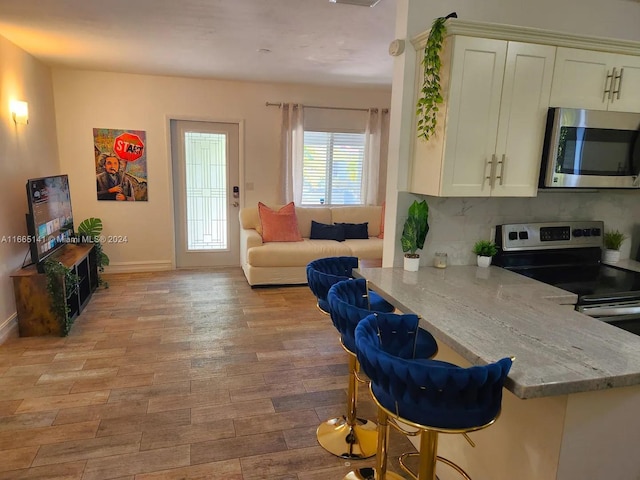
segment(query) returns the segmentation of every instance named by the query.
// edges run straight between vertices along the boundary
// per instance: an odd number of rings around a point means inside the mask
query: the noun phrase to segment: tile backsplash
[[[640,191],[612,191],[582,192],[558,192],[540,191],[536,198],[445,198],[424,196],[429,205],[429,221],[430,229],[421,258],[421,264],[432,264],[435,251],[447,252],[449,264],[456,265],[475,264],[475,256],[470,250],[477,239],[489,239],[493,232],[495,225],[507,223],[555,221],[568,220],[603,220],[605,225],[605,230],[618,229],[629,237],[624,243],[621,249],[621,258],[635,258],[640,242]],[[402,217],[400,226],[405,221]]]

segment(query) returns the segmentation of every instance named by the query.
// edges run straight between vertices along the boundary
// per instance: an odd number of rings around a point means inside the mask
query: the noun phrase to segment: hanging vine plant
[[[73,323],[73,319],[70,316],[71,309],[67,303],[67,299],[74,291],[77,287],[79,278],[72,270],[61,263],[51,259],[44,261],[44,271],[46,275],[47,283],[47,288],[52,304],[53,311],[58,320],[60,327],[61,336],[67,336]]]
[[[434,20],[425,47],[422,63],[424,70],[423,81],[416,107],[417,123],[417,131],[418,137],[427,140],[435,133],[437,121],[438,105],[443,102],[440,83],[440,75],[441,63],[440,54],[444,38],[446,34],[446,20],[450,18],[457,18],[457,14],[453,12],[445,17],[439,17]]]

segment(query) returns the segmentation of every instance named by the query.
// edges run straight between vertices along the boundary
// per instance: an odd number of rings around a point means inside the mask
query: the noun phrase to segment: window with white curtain
[[[314,131],[304,130],[304,148],[302,172],[302,205],[356,205],[363,204],[363,170],[365,151],[365,133]]]

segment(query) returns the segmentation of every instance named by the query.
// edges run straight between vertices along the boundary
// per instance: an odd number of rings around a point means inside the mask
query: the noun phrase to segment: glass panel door
[[[186,216],[187,230],[187,251],[226,250],[228,246],[227,223],[227,202],[228,194],[227,175],[227,133],[207,133],[186,131],[184,135],[185,153],[186,194],[187,200]]]
[[[203,122],[171,121],[172,151],[176,243],[176,267],[181,268],[231,266],[239,266],[239,195],[233,187],[239,185],[239,124]]]

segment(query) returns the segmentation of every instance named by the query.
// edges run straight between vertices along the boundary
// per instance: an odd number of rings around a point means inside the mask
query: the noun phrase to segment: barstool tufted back
[[[361,367],[371,381],[371,391],[380,405],[393,414],[416,424],[446,430],[479,428],[491,423],[500,413],[503,385],[512,364],[511,358],[504,358],[488,365],[463,368],[443,361],[408,358],[404,344],[411,335],[412,327],[395,316],[372,314],[363,319],[355,329],[356,350]]]
[[[358,267],[358,257],[353,257],[344,256],[340,257],[330,257],[318,259],[311,262],[307,265],[306,270],[307,278],[309,287],[316,298],[318,303],[318,307],[324,312],[329,313],[329,305],[327,299],[328,292],[332,285],[340,281],[348,279],[352,277],[352,270]]]
[[[340,257],[328,257],[315,260],[309,263],[306,268],[307,278],[308,284],[317,301],[318,307],[324,312],[328,314],[330,310],[328,299],[328,291],[335,284],[341,281],[353,278],[352,274],[352,270],[358,267],[358,257],[353,257],[344,256]],[[394,311],[394,306],[390,304],[373,292],[368,292],[371,309],[376,311],[389,312]]]
[[[374,312],[379,316],[392,317],[398,322],[405,326],[406,334],[402,339],[406,342],[400,350],[408,356],[416,356],[420,358],[430,358],[436,354],[438,348],[435,339],[426,331],[418,328],[418,316],[411,314],[401,315],[375,311],[373,307],[369,308],[367,297],[367,285],[365,279],[352,279],[339,282],[332,286],[329,291],[328,298],[332,320],[336,328],[341,334],[342,342],[346,349],[355,354],[356,353],[355,330],[359,322]]]
[[[317,270],[328,275],[332,275],[340,277],[351,278],[353,269],[358,267],[358,258],[351,256],[341,256],[337,257],[329,257],[317,259],[309,263],[308,265]]]

